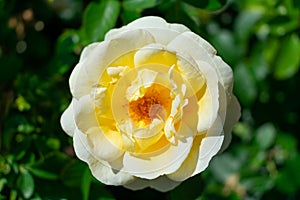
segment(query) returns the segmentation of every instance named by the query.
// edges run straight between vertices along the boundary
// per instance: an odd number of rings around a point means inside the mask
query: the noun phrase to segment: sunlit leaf
[[[253,31],[253,29],[257,22],[263,15],[262,11],[258,9],[252,9],[250,10],[246,10],[240,13],[235,21],[234,27],[235,29],[235,33],[236,33],[238,38],[244,41],[247,40],[252,33]]]
[[[221,55],[223,59],[224,60],[230,64],[234,63],[240,60],[243,56],[245,50],[243,46],[242,45],[238,43],[237,39],[236,39],[231,31],[224,29],[219,29],[211,39],[211,41],[216,49],[217,49],[219,55]]]
[[[279,50],[280,46],[280,41],[277,39],[270,39],[264,46],[263,54],[265,59],[269,64],[273,64],[276,58],[278,50]]]
[[[201,0],[197,1],[193,0],[182,0],[185,2],[189,4],[198,8],[204,9],[212,11],[217,10],[223,7],[227,2],[226,0]]]
[[[60,146],[60,141],[58,139],[54,138],[50,138],[46,141],[46,145],[50,148],[55,150],[59,150]]]
[[[7,179],[3,178],[1,178],[0,181],[0,192],[1,192],[5,184],[7,184]]]
[[[299,38],[296,34],[292,34],[284,39],[283,41],[275,64],[274,74],[277,79],[286,79],[291,77],[296,73],[298,72],[300,65],[300,45]]]
[[[119,16],[120,8],[119,2],[116,0],[104,0],[99,3],[92,2],[89,5],[86,9],[83,18],[83,27],[85,31],[86,39],[91,42],[94,41],[99,41],[104,39],[104,36],[106,32],[115,26],[118,16]]]
[[[236,67],[234,73],[235,77],[235,81],[234,90],[239,99],[243,104],[243,105],[250,106],[255,100],[257,96],[257,89],[255,81],[251,73],[250,69],[245,66],[246,65],[241,64]]]
[[[28,171],[24,170],[25,171],[22,171],[17,180],[17,186],[18,188],[21,192],[25,198],[28,198],[33,194],[35,185],[34,184],[34,180],[32,176]]]
[[[297,139],[295,137],[288,133],[283,132],[279,134],[278,135],[276,138],[276,143],[280,148],[284,150],[291,155],[294,155],[296,153],[297,147]]]
[[[26,100],[23,96],[20,95],[16,100],[16,104],[19,110],[21,111],[25,111],[30,109],[31,107],[31,106]]]
[[[81,189],[83,196],[83,200],[88,200],[89,198],[90,189],[92,176],[90,172],[89,168],[86,168],[83,173],[82,178]]]
[[[238,172],[242,164],[238,159],[227,153],[226,153],[214,158],[211,162],[210,167],[216,179],[222,182],[226,182],[224,181],[230,176]]]
[[[268,190],[270,190],[274,185],[274,180],[270,178],[267,176],[260,176],[256,177],[250,177],[246,179],[241,181],[241,184],[249,190],[255,192],[255,193],[259,193],[261,194]]]
[[[272,124],[270,123],[266,123],[268,124],[264,124],[257,129],[256,134],[256,141],[260,148],[262,149],[266,149],[270,147],[273,143],[275,138],[276,130]]]
[[[238,123],[234,126],[233,130],[233,134],[234,133],[243,140],[245,141],[249,141],[251,138],[251,130],[248,124],[244,123]]]
[[[287,163],[284,169],[282,169],[277,177],[276,182],[276,184],[279,190],[287,194],[293,194],[299,189],[300,185],[300,175],[298,172],[298,171],[300,167],[300,157],[298,154],[298,156],[291,158]]]
[[[157,3],[157,0],[124,0],[123,3],[123,5],[124,9],[129,10],[140,10],[140,11],[145,9],[154,7]]]
[[[265,59],[265,58],[261,52],[263,51],[263,49],[262,45],[257,45],[257,48],[254,49],[251,58],[249,58],[249,66],[254,75],[254,77],[256,80],[256,82],[260,82],[264,80],[267,76],[269,72],[268,64],[267,63]]]

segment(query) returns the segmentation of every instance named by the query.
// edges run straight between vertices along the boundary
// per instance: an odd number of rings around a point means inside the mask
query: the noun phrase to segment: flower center
[[[158,84],[154,84],[149,87],[144,89],[146,89],[144,96],[143,96],[129,102],[129,116],[131,117],[132,121],[139,125],[140,126],[149,125],[152,121],[152,120],[156,118],[160,119],[165,120],[168,115],[170,112],[172,100],[170,96],[170,90],[167,88]]]

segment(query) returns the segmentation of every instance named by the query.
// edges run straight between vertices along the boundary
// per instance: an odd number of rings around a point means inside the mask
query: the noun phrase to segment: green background
[[[165,0],[100,0],[96,1],[68,0],[0,0],[0,180],[0,199],[99,199],[103,200],[114,199],[196,199],[200,200],[213,199],[300,199],[300,162],[299,145],[300,75],[299,71],[300,53],[300,19],[299,15],[300,1],[296,0]],[[242,117],[233,130],[233,141],[225,152],[215,157],[204,172],[187,180],[174,190],[166,193],[161,193],[151,189],[134,192],[121,187],[103,185],[91,176],[88,166],[75,157],[72,145],[72,139],[63,132],[59,122],[60,116],[71,100],[68,84],[68,79],[73,68],[78,61],[82,48],[91,42],[103,40],[104,35],[110,28],[122,26],[137,18],[149,15],[161,16],[169,22],[182,23],[214,45],[220,55],[233,69],[235,77],[234,91],[242,105]]]

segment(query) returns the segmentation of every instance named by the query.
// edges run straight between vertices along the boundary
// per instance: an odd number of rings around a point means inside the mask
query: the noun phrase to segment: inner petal
[[[123,55],[111,63],[101,76],[98,83],[97,88],[93,94],[95,102],[95,112],[99,125],[107,139],[116,146],[121,139],[122,143],[122,150],[127,151],[134,155],[149,154],[168,148],[169,145],[176,146],[181,142],[171,142],[173,138],[185,141],[185,138],[191,136],[196,129],[198,120],[197,113],[198,109],[196,91],[191,84],[199,81],[192,81],[183,74],[188,74],[178,65],[184,65],[186,63],[178,62],[181,60],[176,53],[161,49],[157,49],[157,51],[147,51],[148,48],[133,51]],[[171,135],[165,133],[168,119],[171,121],[172,126],[170,131]],[[198,88],[202,88],[202,83],[200,80]],[[169,117],[174,109],[173,116]],[[171,140],[168,135],[172,136]],[[194,75],[194,72],[189,73]]]

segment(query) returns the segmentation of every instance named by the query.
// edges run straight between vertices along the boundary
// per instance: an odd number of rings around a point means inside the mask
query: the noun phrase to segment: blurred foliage
[[[97,0],[93,1],[73,0],[0,0],[0,139],[0,199],[123,199],[127,197],[134,199],[196,199],[200,200],[215,199],[300,199],[300,157],[299,150],[300,128],[299,124],[300,98],[298,90],[300,85],[299,63],[300,47],[299,35],[300,31],[299,0],[128,0]],[[214,158],[206,171],[187,180],[174,190],[167,193],[160,193],[151,189],[134,192],[121,187],[106,186],[95,180],[91,175],[87,165],[77,159],[72,148],[72,139],[63,132],[59,123],[60,115],[67,106],[71,99],[68,86],[68,78],[79,57],[82,47],[94,41],[101,41],[108,30],[114,27],[119,27],[135,19],[147,15],[161,16],[170,22],[182,23],[213,44],[223,58],[234,69],[235,81],[234,91],[242,105],[242,117],[233,130],[233,140],[228,150]]]

